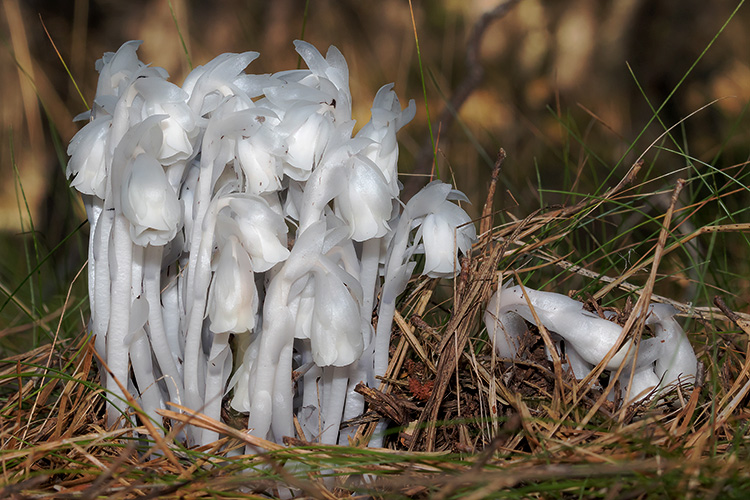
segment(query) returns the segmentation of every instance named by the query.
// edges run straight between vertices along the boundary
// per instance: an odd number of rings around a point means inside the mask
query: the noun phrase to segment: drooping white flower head
[[[665,304],[650,304],[646,322],[654,331],[655,337],[652,342],[659,349],[654,368],[656,374],[661,380],[660,387],[665,387],[678,382],[693,382],[696,376],[698,363],[695,353],[686,334],[674,317],[677,311],[673,306]]]
[[[155,77],[148,77],[135,79],[133,86],[138,95],[134,100],[132,107],[140,110],[139,116],[131,111],[131,121],[144,120],[150,116],[157,115],[166,116],[159,124],[162,131],[163,139],[162,145],[157,158],[163,165],[170,165],[178,161],[190,158],[193,154],[194,143],[199,132],[196,121],[196,116],[187,104],[188,94],[179,87],[161,78]]]
[[[373,101],[371,120],[358,132],[357,137],[370,139],[372,142],[363,152],[382,172],[390,189],[392,196],[397,196],[399,191],[397,175],[398,145],[396,134],[400,129],[414,118],[416,111],[415,101],[410,99],[408,107],[401,111],[400,103],[396,94],[393,90],[394,84],[387,84],[380,88]]]
[[[262,87],[267,83],[267,77],[251,75],[244,75],[243,70],[260,55],[256,52],[245,52],[240,54],[226,53],[218,56],[205,65],[194,68],[183,83],[182,89],[189,95],[188,104],[195,114],[200,117],[205,117],[214,111],[229,96],[235,96],[245,102],[247,106],[251,105],[253,97],[260,95]]]
[[[269,206],[268,202],[259,196],[247,195],[235,195],[227,203],[228,207],[221,211],[217,219],[217,234],[237,234],[239,240],[249,255],[254,272],[265,272],[279,262],[286,260],[290,253],[286,246],[287,227],[283,217]]]
[[[75,188],[81,193],[96,196],[101,199],[105,198],[107,186],[108,167],[106,160],[106,153],[107,139],[111,122],[111,117],[103,116],[95,119],[84,126],[71,140],[66,153],[71,156],[67,166],[66,177],[72,177],[71,187]]]
[[[296,49],[309,68],[310,75],[300,80],[303,85],[318,88],[336,100],[331,103],[337,121],[341,123],[351,119],[351,94],[349,88],[349,77],[348,66],[342,53],[334,46],[330,46],[324,58],[312,44],[297,39],[294,43]]]
[[[620,326],[583,309],[582,303],[564,295],[556,293],[539,291],[517,285],[499,290],[501,312],[512,311],[521,316],[527,321],[536,324],[534,317],[527,302],[527,298],[542,323],[548,330],[561,336],[584,360],[593,365],[598,364],[616,344],[622,330]],[[628,349],[632,341],[625,343],[605,367],[610,370],[617,369],[622,363],[632,360],[634,349]]]
[[[154,158],[143,152],[130,161],[126,169],[121,188],[121,197],[122,211],[131,223],[131,238],[135,244],[143,246],[149,244],[155,246],[163,246],[173,239],[182,225],[182,207],[173,188],[168,181],[162,165]]]
[[[514,286],[499,289],[492,298],[485,313],[485,322],[499,355],[505,353],[516,356],[519,327],[507,321],[509,315],[518,314],[527,321],[537,324],[531,310],[532,306],[540,323],[554,336],[558,336],[566,342],[566,352],[571,353],[571,366],[576,377],[581,379],[613,349],[622,332],[622,327],[585,310],[582,303],[561,294]],[[636,349],[632,339],[627,339],[604,368],[612,372],[622,367],[620,381],[626,384],[632,373],[633,379],[629,389],[629,402],[642,399],[654,390],[679,382],[693,382],[697,368],[697,358],[684,332],[673,318],[675,311],[671,306],[660,304],[651,304],[646,322],[653,329],[655,336],[641,340],[635,361]],[[499,333],[502,329],[510,334],[504,338]]]
[[[450,185],[439,181],[433,181],[419,191],[407,204],[401,217],[413,227],[419,226],[415,238],[415,246],[409,251],[424,253],[426,258],[423,274],[432,277],[453,277],[460,268],[457,258],[458,252],[466,254],[476,239],[476,230],[469,217],[464,210],[451,201],[455,200],[468,201],[465,195],[459,191],[452,189]]]
[[[364,342],[360,325],[360,314],[359,305],[349,290],[337,276],[330,272],[320,272],[315,275],[315,299],[310,336],[313,358],[317,366],[347,366],[360,358],[364,348]]]
[[[458,251],[466,255],[476,239],[476,230],[469,217],[463,209],[447,200],[438,206],[436,210],[426,216],[420,228],[425,256],[425,263],[423,274],[432,277],[452,277],[461,269],[458,260]]]
[[[348,85],[348,69],[342,55],[335,47],[330,47],[326,59],[311,45],[306,42],[296,41],[295,46],[310,69],[278,73],[273,76],[277,83],[264,89],[265,99],[261,99],[257,104],[272,110],[281,120],[278,130],[287,142],[287,153],[284,157],[284,173],[294,180],[303,181],[308,179],[312,170],[317,167],[327,150],[336,147],[350,138],[354,123],[351,117],[351,97]]]
[[[527,330],[525,321],[516,313],[501,309],[500,299],[501,293],[496,293],[491,297],[484,314],[484,321],[490,338],[497,353],[500,357],[512,360],[517,357],[521,344],[522,336]]]
[[[209,327],[212,333],[241,333],[253,330],[259,305],[259,301],[250,259],[246,251],[234,235],[230,235],[224,241],[218,252],[214,257],[214,272],[208,299],[208,314],[210,322]]]
[[[281,180],[283,176],[281,159],[286,150],[286,143],[283,136],[276,129],[281,120],[270,110],[264,108],[256,107],[244,112],[250,120],[259,126],[244,131],[236,141],[236,163],[244,176],[246,192],[253,194],[260,194],[274,192],[281,190]]]
[[[356,241],[362,241],[370,239],[383,237],[390,228],[388,224],[392,210],[392,196],[385,178],[382,173],[372,161],[360,154],[352,156],[346,163],[345,168],[346,178],[343,191],[335,198],[335,209],[338,216],[347,223],[350,230],[350,237]]]
[[[326,230],[327,220],[322,220],[304,230],[296,242],[291,256],[285,266],[287,277],[292,283],[289,295],[289,306],[295,318],[295,338],[309,339],[313,360],[319,366],[346,366],[357,360],[363,352],[364,342],[359,305],[362,299],[362,289],[356,278],[345,269],[352,268],[346,246],[353,252],[351,241],[346,236],[348,230],[334,221],[330,224],[332,228]],[[330,213],[325,219],[336,217]]]
[[[136,52],[143,41],[127,41],[115,53],[106,52],[101,59],[97,60],[95,66],[100,75],[98,80],[95,101],[95,106],[110,115],[114,114],[115,104],[127,87],[131,84],[136,73],[147,65],[138,59]]]

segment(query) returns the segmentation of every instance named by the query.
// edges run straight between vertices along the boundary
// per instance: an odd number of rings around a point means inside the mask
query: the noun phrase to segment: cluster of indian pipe
[[[162,422],[157,411],[171,401],[220,421],[224,396],[231,393],[231,407],[247,414],[251,434],[280,442],[284,436],[295,436],[295,416],[305,439],[329,444],[346,443],[354,431],[339,424],[364,412],[364,399],[353,390],[360,381],[376,387],[387,368],[389,341],[396,304],[415,268],[414,254],[424,253],[422,275],[454,277],[459,252],[467,252],[476,238],[474,225],[456,202],[467,198],[441,181],[430,182],[405,205],[399,199],[397,131],[415,116],[414,101],[402,110],[392,84],[383,86],[374,97],[371,120],[354,135],[347,62],[334,46],[323,57],[311,44],[297,40],[295,47],[309,68],[255,76],[244,71],[258,53],[227,53],[192,71],[181,87],[169,82],[165,70],[143,64],[135,54],[141,42],[131,41],[97,61],[99,80],[92,110],[81,116],[89,121],[68,145],[70,183],[82,194],[90,225],[89,264],[90,329],[105,367],[103,383],[108,393],[108,420],[113,426],[128,409],[127,391],[149,418]],[[207,444],[218,438],[218,433],[190,425],[183,436],[189,444]],[[377,331],[372,326],[373,313],[378,316]]]

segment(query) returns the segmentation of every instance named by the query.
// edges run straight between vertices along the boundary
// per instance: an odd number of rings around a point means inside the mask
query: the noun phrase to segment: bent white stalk
[[[530,323],[537,324],[532,309],[541,323],[552,333],[565,341],[568,358],[574,376],[578,379],[584,378],[616,345],[622,331],[622,326],[584,310],[582,303],[561,294],[534,290],[520,286],[502,287],[490,299],[484,318],[487,329],[496,351],[503,358],[514,359],[518,353],[520,337],[526,328],[518,320],[519,316]],[[641,340],[636,358],[636,346],[632,339],[627,339],[604,368],[614,374],[623,366],[619,379],[624,387],[623,394],[629,394],[627,403],[640,401],[659,389],[678,383],[689,383],[694,380],[697,369],[697,359],[686,335],[674,318],[675,308],[661,304],[651,304],[645,323],[653,328],[655,336]]]

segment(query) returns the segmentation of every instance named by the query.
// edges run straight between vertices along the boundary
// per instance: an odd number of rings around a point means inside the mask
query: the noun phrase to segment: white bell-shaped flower
[[[326,102],[331,106],[331,110],[337,122],[341,123],[351,120],[351,94],[349,88],[349,75],[347,63],[340,51],[334,46],[329,47],[325,59],[314,46],[304,41],[298,40],[293,43],[297,51],[308,66],[308,70],[293,70],[276,73],[274,77],[286,85],[295,84],[317,90],[325,95],[320,98],[313,97],[308,93],[302,96],[299,88],[292,85],[285,92],[288,96],[284,101],[291,102],[304,100],[310,103],[319,103]],[[265,89],[266,94],[270,99],[272,93]],[[281,104],[282,109],[287,107]],[[292,93],[288,92],[293,89]]]
[[[308,104],[291,109],[286,113],[278,130],[286,139],[288,147],[287,153],[284,158],[284,173],[294,180],[304,181],[308,179],[312,170],[319,164],[334,133],[335,127],[329,104],[324,103],[320,104]]]
[[[287,147],[283,136],[276,129],[281,120],[270,110],[263,108],[254,108],[246,111],[249,119],[258,123],[258,127],[243,133],[236,141],[236,162],[244,176],[246,191],[252,194],[260,194],[278,191],[282,188],[281,181],[283,174],[281,157],[285,154]]]
[[[82,128],[72,139],[68,147],[67,153],[71,156],[67,166],[66,173],[67,177],[73,177],[71,185],[82,193],[96,196],[103,200],[106,194],[108,169],[106,162],[106,153],[107,139],[111,123],[111,117],[103,116],[95,119]]]
[[[194,143],[199,131],[196,121],[196,116],[187,104],[188,94],[177,86],[161,78],[149,77],[145,78],[139,78],[132,83],[141,98],[138,103],[140,107],[140,119],[145,120],[148,116],[159,115],[166,116],[159,123],[163,136],[163,142],[157,158],[163,165],[170,165],[178,161],[190,158],[193,153]]]
[[[290,253],[286,245],[287,226],[282,216],[271,208],[267,201],[258,196],[233,196],[228,203],[232,215],[231,219],[235,226],[240,240],[251,259],[252,267],[255,272],[265,272],[277,263],[285,260]],[[220,215],[217,224],[226,224],[230,216],[226,208]]]
[[[135,244],[143,246],[148,244],[156,246],[163,246],[173,239],[182,224],[182,212],[180,203],[174,190],[168,181],[162,165],[155,159],[147,154],[141,154],[129,162],[121,188],[121,201],[123,213],[131,223],[131,238]]]
[[[453,277],[459,269],[457,257],[458,252],[466,254],[476,239],[476,230],[469,217],[464,210],[452,202],[452,200],[468,201],[465,195],[459,191],[451,189],[451,186],[440,181],[433,181],[418,192],[407,204],[401,218],[412,227],[420,225],[415,237],[415,244],[421,243],[411,251],[424,253],[426,258],[423,274],[432,277]]]
[[[373,238],[379,238],[385,235],[390,229],[388,222],[391,216],[392,208],[392,195],[386,180],[382,173],[372,161],[362,155],[355,155],[346,162],[346,181],[343,191],[335,200],[335,206],[336,214],[348,224],[350,231],[350,237],[356,241],[362,241]]]
[[[469,217],[463,209],[448,200],[439,205],[435,211],[427,215],[421,225],[422,238],[425,256],[425,263],[423,274],[432,277],[453,277],[460,269],[457,257],[458,251],[466,255],[476,238],[476,230]]]
[[[192,110],[200,117],[205,117],[217,109],[227,96],[236,96],[250,104],[252,98],[258,95],[262,85],[251,85],[247,83],[258,81],[266,83],[268,78],[254,78],[250,75],[243,74],[243,70],[260,55],[256,52],[245,52],[240,54],[226,53],[218,56],[205,65],[194,68],[186,78],[182,87],[189,95],[188,103]]]
[[[318,272],[315,277],[315,301],[310,336],[313,359],[318,366],[345,366],[354,362],[361,356],[364,346],[360,322],[360,310],[357,302],[348,289],[340,279],[332,273],[326,272]]]
[[[393,84],[387,84],[380,88],[373,101],[371,120],[357,133],[357,137],[370,139],[372,143],[362,152],[376,164],[383,174],[390,188],[392,196],[397,196],[399,191],[397,175],[398,145],[396,138],[396,134],[400,129],[414,118],[416,111],[415,101],[410,99],[408,107],[401,111],[400,103],[396,94],[393,90]]]
[[[230,235],[224,242],[219,251],[214,257],[214,271],[208,299],[208,314],[210,322],[209,328],[212,333],[241,333],[253,330],[259,305],[259,301],[250,259],[246,251],[234,235]]]
[[[101,59],[97,60],[95,64],[96,69],[99,73],[95,101],[101,109],[110,115],[114,113],[114,107],[117,100],[124,92],[125,88],[131,84],[135,74],[146,66],[138,58],[136,52],[143,41],[128,41],[121,46],[116,53],[106,52]]]

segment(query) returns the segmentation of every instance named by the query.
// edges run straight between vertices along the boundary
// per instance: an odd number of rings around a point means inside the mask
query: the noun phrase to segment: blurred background
[[[180,84],[192,66],[203,64],[222,52],[258,51],[262,54],[247,71],[263,73],[293,68],[299,63],[291,42],[302,35],[322,51],[335,44],[348,59],[355,117],[360,127],[368,120],[372,98],[381,85],[394,81],[403,105],[414,98],[418,111],[415,120],[400,132],[402,180],[410,193],[433,168],[427,118],[413,29],[417,26],[432,130],[438,145],[437,168],[443,180],[451,180],[472,199],[471,215],[477,216],[482,206],[493,161],[501,146],[507,153],[494,208],[520,218],[544,205],[571,201],[564,188],[587,194],[608,181],[613,186],[644,151],[650,175],[667,186],[688,168],[685,155],[667,153],[677,143],[698,163],[734,165],[748,161],[750,82],[750,9],[742,7],[701,59],[702,54],[738,5],[738,0],[566,0],[520,0],[501,16],[497,0],[414,1],[414,26],[407,0],[356,1],[312,0],[239,1],[134,0],[126,3],[112,0],[3,0],[0,22],[0,86],[2,122],[0,140],[0,281],[4,303],[15,288],[36,287],[36,300],[49,308],[46,296],[61,295],[85,259],[86,224],[84,214],[64,175],[67,143],[81,125],[71,121],[94,96],[97,75],[94,62],[129,39],[144,40],[138,54],[144,62],[167,69],[173,82]],[[674,129],[674,142],[648,150],[650,144],[668,128],[710,102],[709,106]],[[47,269],[35,284],[24,282],[36,265],[41,256]],[[14,312],[3,311],[0,320],[14,326],[23,316],[17,303]],[[62,241],[66,250],[49,254]],[[653,114],[669,98],[657,117]]]

